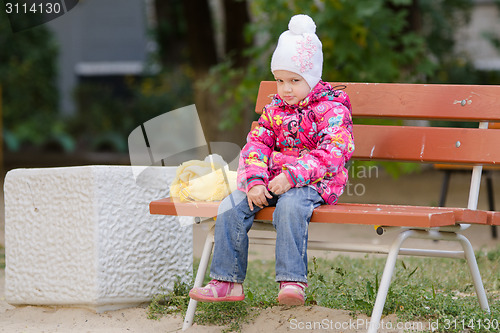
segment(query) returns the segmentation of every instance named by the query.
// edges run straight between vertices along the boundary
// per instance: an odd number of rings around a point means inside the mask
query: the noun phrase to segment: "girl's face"
[[[311,89],[306,81],[303,77],[298,74],[289,71],[283,70],[275,70],[273,73],[275,78],[277,82],[277,86],[278,94],[284,101],[290,105],[293,105],[298,103],[306,97],[310,93]]]

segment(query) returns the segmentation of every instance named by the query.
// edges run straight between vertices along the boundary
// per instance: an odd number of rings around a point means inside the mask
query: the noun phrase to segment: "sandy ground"
[[[183,319],[179,316],[169,316],[157,321],[147,319],[146,306],[107,312],[98,314],[86,309],[53,307],[39,307],[33,306],[15,307],[5,303],[4,288],[4,271],[0,269],[0,332],[142,332],[173,332],[180,331]],[[442,174],[432,170],[428,170],[419,174],[401,177],[397,181],[384,175],[373,174],[369,177],[361,177],[354,181],[351,193],[344,196],[343,202],[359,202],[397,204],[436,205],[438,201]],[[352,319],[346,311],[328,309],[317,306],[291,308],[277,307],[263,311],[243,328],[243,332],[287,332],[292,331],[311,332],[318,331],[341,332],[364,332],[367,318],[363,317]],[[338,242],[352,242],[356,239],[372,244],[381,244],[390,242],[394,235],[390,233],[378,237],[371,226],[352,226],[313,224],[310,227],[310,239]],[[452,178],[447,205],[452,206],[466,206],[470,174],[456,174]],[[491,239],[490,226],[474,226],[465,232],[476,249],[497,247],[500,241]],[[194,257],[200,256],[206,234],[208,230],[208,225],[195,225],[194,230]],[[274,254],[273,247],[250,245],[250,259],[273,259]],[[194,325],[188,332],[220,332],[221,328]],[[333,257],[339,253],[320,251],[309,251],[309,257]],[[444,249],[458,249],[456,244],[445,242],[433,243],[429,241],[429,246],[437,246]],[[392,328],[389,324],[383,332],[403,332],[395,327],[397,323],[393,317],[384,319],[386,323],[393,320]],[[479,209],[487,209],[486,193],[484,188],[481,193]],[[496,174],[494,180],[496,193],[500,193],[500,180]],[[3,217],[0,226],[0,244],[4,244]],[[405,246],[417,243],[422,246],[422,241],[409,241]],[[500,198],[497,194],[496,207],[500,207]],[[416,325],[430,325],[433,323],[417,323]]]

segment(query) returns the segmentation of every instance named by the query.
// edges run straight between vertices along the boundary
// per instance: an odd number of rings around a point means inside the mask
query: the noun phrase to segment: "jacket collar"
[[[328,83],[320,80],[316,86],[312,90],[303,100],[296,104],[292,105],[287,103],[277,94],[275,94],[271,103],[274,106],[289,108],[293,110],[308,107],[309,105],[319,101],[326,100],[331,100],[330,96],[335,96],[335,92],[331,85]]]

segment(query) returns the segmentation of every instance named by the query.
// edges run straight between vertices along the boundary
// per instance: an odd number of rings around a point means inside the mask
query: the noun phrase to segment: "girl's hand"
[[[249,190],[247,194],[247,198],[250,209],[253,211],[255,205],[261,208],[268,205],[267,198],[271,199],[273,197],[272,196],[268,191],[264,185],[256,185]]]
[[[284,193],[289,190],[292,186],[289,181],[285,174],[281,173],[276,177],[272,180],[269,183],[268,187],[270,191],[276,195],[280,195]]]

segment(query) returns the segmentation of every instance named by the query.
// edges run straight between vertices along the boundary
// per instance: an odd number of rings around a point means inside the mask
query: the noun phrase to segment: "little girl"
[[[248,134],[247,141],[241,152],[238,173],[238,189],[221,202],[215,226],[215,243],[210,275],[214,279],[204,287],[192,289],[189,294],[191,298],[200,301],[239,301],[245,298],[242,284],[246,275],[248,255],[248,232],[252,225],[255,213],[266,206],[275,206],[273,225],[276,230],[276,279],[280,288],[278,300],[281,305],[304,305],[307,282],[307,254],[308,226],[313,210],[321,204],[335,204],[342,193],[348,177],[345,166],[354,151],[350,100],[345,92],[334,90],[330,84],[321,81],[323,56],[321,43],[315,33],[316,29],[314,21],[308,15],[295,15],[289,22],[289,29],[281,34],[271,61],[271,70],[277,82],[277,93],[270,104],[266,105],[256,127]]]

